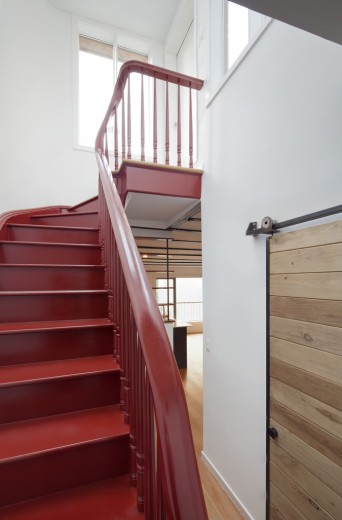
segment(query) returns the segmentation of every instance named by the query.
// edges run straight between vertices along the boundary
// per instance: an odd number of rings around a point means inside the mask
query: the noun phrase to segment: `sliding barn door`
[[[278,520],[342,520],[342,221],[324,225],[274,236],[269,241],[269,318],[270,328],[269,409],[270,413],[269,464],[270,518]]]

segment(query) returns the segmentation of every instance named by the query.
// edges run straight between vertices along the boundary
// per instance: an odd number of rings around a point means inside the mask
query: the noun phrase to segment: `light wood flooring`
[[[201,459],[201,452],[203,444],[202,408],[203,366],[203,338],[202,334],[192,334],[188,336],[188,369],[184,369],[180,370],[187,401],[195,448],[205,499],[210,520],[243,520],[242,516],[218,482]]]

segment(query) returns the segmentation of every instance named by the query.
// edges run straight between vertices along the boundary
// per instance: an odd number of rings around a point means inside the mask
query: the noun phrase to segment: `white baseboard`
[[[201,453],[201,457],[203,461],[209,470],[216,479],[220,485],[227,494],[242,515],[246,520],[254,520],[250,513],[248,511],[231,488],[223,478],[222,476],[203,451]]]

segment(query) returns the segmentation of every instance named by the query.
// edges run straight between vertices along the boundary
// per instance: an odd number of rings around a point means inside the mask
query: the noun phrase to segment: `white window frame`
[[[269,26],[274,19],[267,19],[265,22],[249,41],[249,42],[231,67],[227,71],[227,20],[228,0],[211,0],[210,44],[210,94],[206,106],[207,108],[216,97],[230,78],[240,66]]]
[[[79,142],[79,34],[113,44],[113,73],[115,81],[117,77],[116,64],[116,48],[120,47],[137,52],[148,55],[149,63],[153,63],[157,65],[162,65],[162,52],[161,45],[156,42],[124,32],[114,27],[110,26],[80,17],[72,14],[72,55],[73,77],[73,149],[90,152],[94,153],[94,147],[81,145]]]

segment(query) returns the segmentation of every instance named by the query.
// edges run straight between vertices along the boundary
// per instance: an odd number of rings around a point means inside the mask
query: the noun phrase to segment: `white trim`
[[[231,77],[239,67],[256,44],[263,34],[273,21],[273,19],[269,19],[265,23],[255,35],[253,39],[248,44],[229,70],[226,72],[217,88],[215,89],[214,93],[210,95],[209,99],[206,104],[207,109]]]
[[[217,469],[206,455],[202,449],[201,458],[209,470],[232,501],[236,506],[242,515],[246,520],[254,520],[252,516],[247,509],[239,499],[235,493],[227,483]]]

